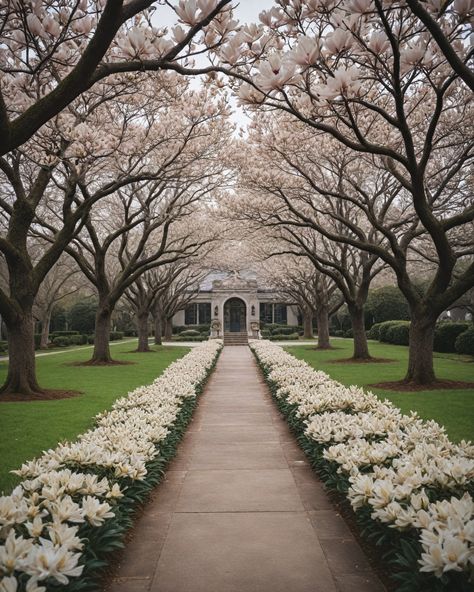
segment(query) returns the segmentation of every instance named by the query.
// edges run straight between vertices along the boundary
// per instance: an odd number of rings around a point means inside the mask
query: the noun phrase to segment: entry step
[[[248,336],[247,332],[224,332],[224,345],[240,345],[245,346],[243,345],[248,345]]]

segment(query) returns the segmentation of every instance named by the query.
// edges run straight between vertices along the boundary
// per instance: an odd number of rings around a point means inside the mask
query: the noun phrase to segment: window
[[[210,324],[211,322],[211,303],[199,303],[198,308],[198,324]]]
[[[286,325],[287,323],[287,308],[286,304],[275,304],[274,307],[274,323],[278,324],[282,324]]]
[[[279,303],[278,304],[268,303],[260,303],[260,321],[264,323],[271,324],[273,323],[278,324],[287,324],[287,305]]]
[[[273,313],[272,308],[272,304],[268,303],[260,303],[260,321],[264,323],[272,323]]]
[[[198,324],[197,321],[197,304],[192,304],[188,306],[187,306],[185,310],[185,325],[194,325]]]
[[[211,324],[211,303],[194,303],[185,308],[185,325]]]

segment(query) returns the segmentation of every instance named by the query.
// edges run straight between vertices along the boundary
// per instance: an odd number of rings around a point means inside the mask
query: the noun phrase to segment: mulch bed
[[[112,366],[131,365],[136,363],[132,361],[125,361],[113,360],[106,362],[101,362],[89,360],[84,362],[72,362],[66,363],[63,365],[80,367],[83,366],[97,366],[101,367],[108,366]]]
[[[400,381],[384,382],[367,385],[370,387],[396,391],[415,392],[434,390],[445,390],[468,389],[474,388],[474,382],[457,381],[447,380],[438,380],[427,385],[423,385],[411,382],[406,382],[403,380]]]
[[[43,391],[29,395],[25,395],[18,393],[0,394],[0,403],[5,402],[24,402],[53,400],[57,400],[75,397],[84,393],[72,390],[43,390]]]
[[[347,358],[330,360],[326,361],[329,363],[338,364],[360,364],[383,363],[391,363],[396,360],[383,358],[369,357],[371,358],[363,359]]]

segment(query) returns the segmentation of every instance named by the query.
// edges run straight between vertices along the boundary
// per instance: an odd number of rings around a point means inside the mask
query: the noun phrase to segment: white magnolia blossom
[[[97,416],[95,426],[71,443],[62,443],[13,472],[24,479],[8,496],[0,496],[0,575],[0,592],[17,591],[18,577],[23,574],[30,576],[25,589],[29,592],[42,592],[46,588],[37,583],[47,579],[66,586],[71,578],[80,577],[83,571],[82,554],[84,544],[78,534],[81,524],[96,529],[115,516],[113,507],[123,495],[130,480],[144,480],[147,475],[147,463],[160,454],[160,444],[170,432],[184,401],[197,396],[197,389],[207,376],[222,346],[221,340],[211,340],[193,349],[187,355],[171,364],[151,385],[140,387],[116,401],[110,410]],[[80,471],[81,466],[90,470],[111,469],[116,481]]]
[[[305,435],[324,447],[322,454],[325,459],[338,465],[338,472],[346,475],[350,484],[348,498],[354,510],[369,507],[372,519],[401,531],[416,529],[423,549],[419,562],[421,572],[431,572],[438,577],[449,571],[469,571],[474,561],[474,501],[466,490],[474,479],[474,447],[468,442],[453,444],[446,435],[443,428],[433,421],[423,421],[414,413],[404,415],[388,401],[382,401],[373,394],[355,386],[347,387],[333,380],[325,373],[312,369],[306,362],[297,359],[273,343],[264,340],[251,342],[251,347],[267,373],[267,378],[274,388],[275,396],[294,406],[296,415],[306,423]],[[430,503],[427,490],[438,490],[441,496],[452,493],[451,499]]]

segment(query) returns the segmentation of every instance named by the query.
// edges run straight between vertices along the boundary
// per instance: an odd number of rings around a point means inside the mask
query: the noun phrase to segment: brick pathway
[[[107,592],[383,592],[384,588],[373,573],[356,541],[342,519],[331,506],[322,488],[273,404],[248,347],[226,347],[219,361],[177,455],[166,474],[166,479],[156,490],[138,522]]]

